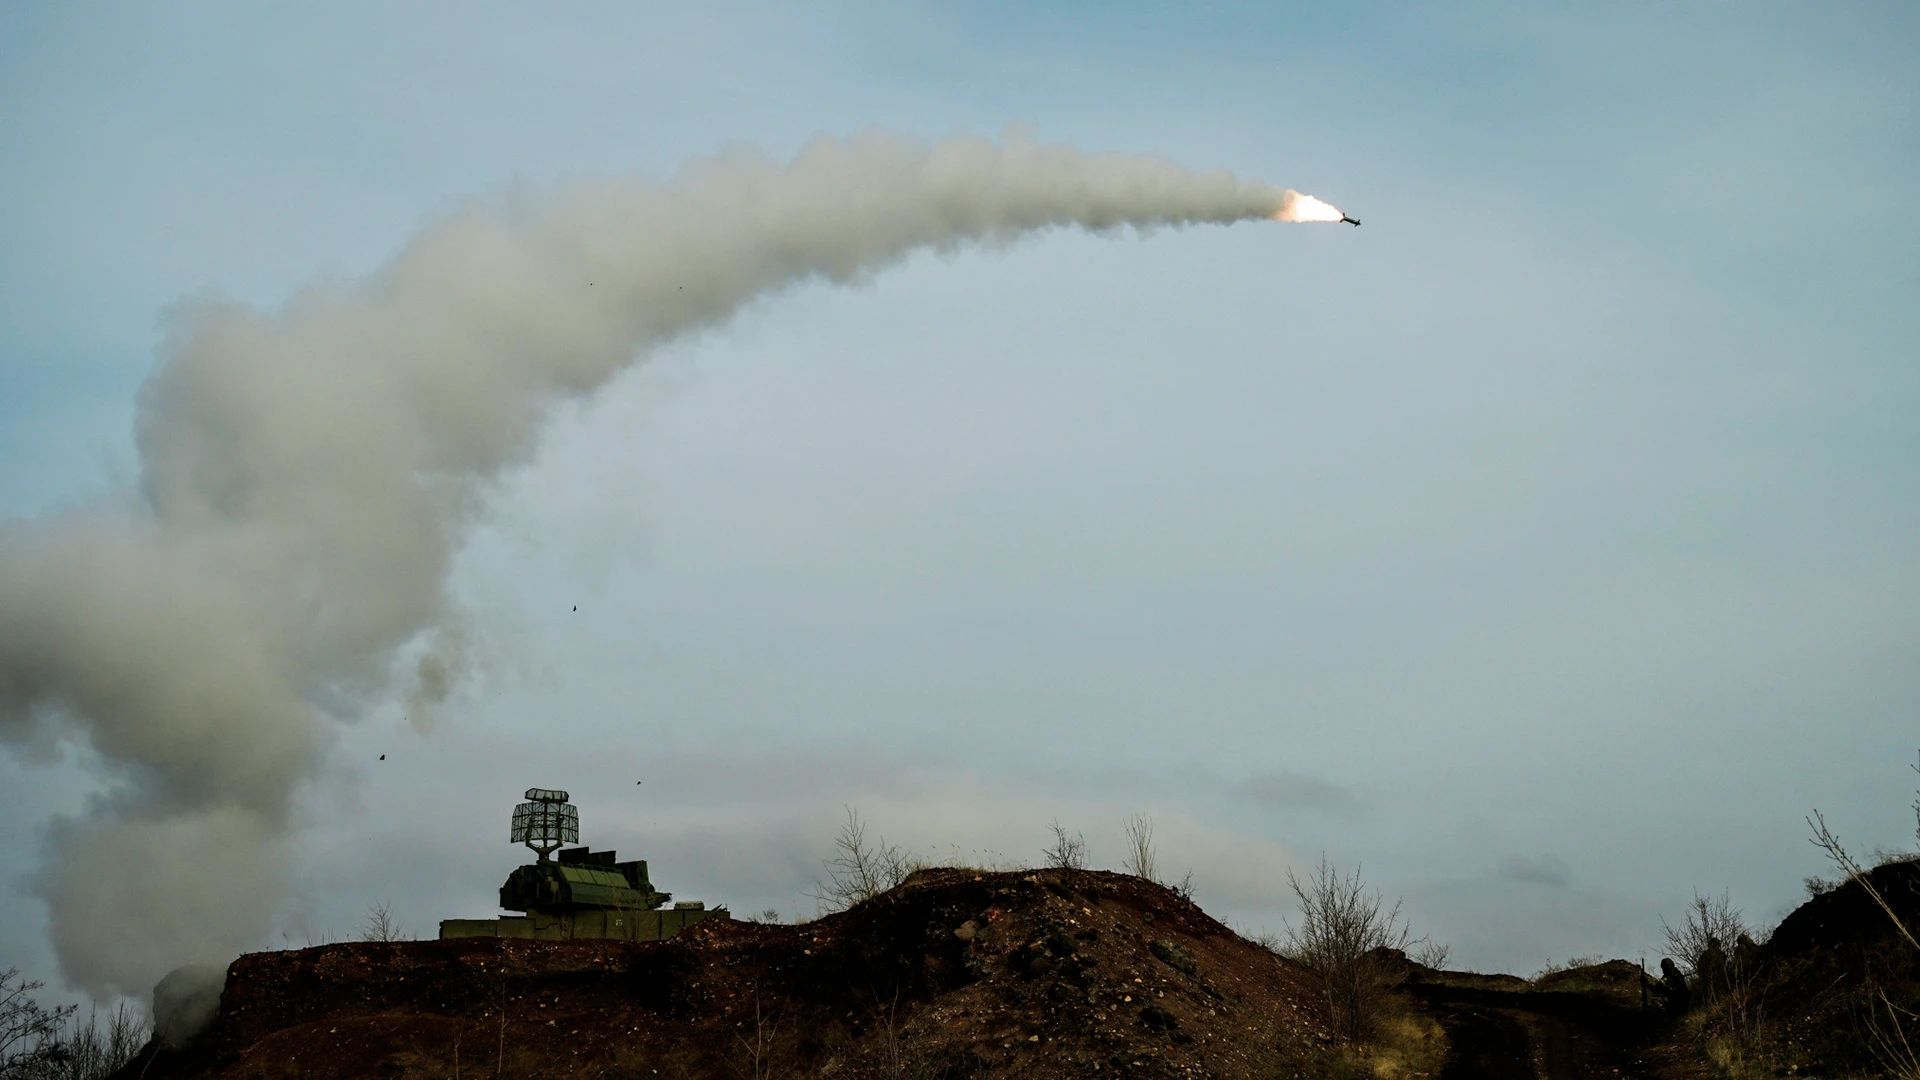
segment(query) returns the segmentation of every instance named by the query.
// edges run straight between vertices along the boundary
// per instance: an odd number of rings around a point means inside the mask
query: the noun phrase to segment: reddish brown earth
[[[163,1080],[179,1078],[712,1077],[1170,1077],[1267,1078],[1316,1074],[1330,1039],[1313,1010],[1312,988],[1303,970],[1246,940],[1167,889],[1126,875],[1092,871],[977,872],[934,869],[848,911],[797,926],[709,920],[666,942],[461,940],[342,944],[242,957],[230,969],[219,1019],[187,1050],[148,1049],[121,1075]]]
[[[884,896],[801,926],[709,920],[666,942],[463,940],[348,944],[245,956],[230,967],[218,1019],[185,1050],[151,1046],[120,1074],[121,1080],[208,1078],[761,1078],[1216,1077],[1224,1080],[1367,1076],[1382,1080],[1706,1080],[1736,1030],[1730,1001],[1769,1021],[1742,1053],[1785,1074],[1876,1074],[1861,1041],[1861,1009],[1890,1002],[1920,1012],[1912,959],[1882,911],[1852,882],[1812,899],[1752,954],[1741,992],[1677,1017],[1626,960],[1586,966],[1534,979],[1426,969],[1395,953],[1378,958],[1391,986],[1372,1045],[1345,1048],[1326,1031],[1308,972],[1235,933],[1168,889],[1131,876],[1095,871],[977,872],[925,870]],[[1920,926],[1920,860],[1874,870],[1876,885],[1903,917]]]

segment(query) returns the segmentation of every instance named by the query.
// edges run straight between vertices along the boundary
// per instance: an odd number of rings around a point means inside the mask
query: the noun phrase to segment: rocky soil
[[[1054,870],[1014,873],[933,870],[849,911],[797,926],[711,920],[665,942],[463,940],[344,944],[245,956],[231,966],[218,1019],[185,1050],[151,1047],[122,1074],[146,1078],[679,1077],[1180,1077],[1265,1078],[1314,1074],[1332,1040],[1315,1015],[1309,977],[1160,886],[1116,873]]]
[[[1762,945],[1736,948],[1740,974],[1715,995],[1693,995],[1693,1012],[1676,1016],[1635,964],[1615,960],[1531,979],[1427,969],[1396,953],[1377,956],[1390,987],[1374,1044],[1347,1048],[1327,1030],[1309,973],[1240,936],[1170,890],[1132,876],[1093,871],[982,872],[944,868],[918,873],[897,889],[846,911],[800,925],[709,920],[666,942],[464,940],[345,944],[245,956],[230,966],[217,1020],[185,1049],[149,1045],[120,1076],[126,1080],[278,1078],[885,1078],[1328,1078],[1388,1080],[1706,1080],[1739,1062],[1749,1075],[1883,1075],[1863,1036],[1890,1005],[1920,1017],[1914,954],[1878,903],[1852,882],[1813,897]],[[1872,872],[1879,893],[1911,925],[1920,925],[1920,862],[1906,860]]]

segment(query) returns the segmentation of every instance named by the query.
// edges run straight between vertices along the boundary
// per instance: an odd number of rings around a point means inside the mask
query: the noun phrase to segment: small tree
[[[920,860],[897,846],[888,844],[883,837],[871,847],[865,840],[865,823],[854,808],[846,807],[846,819],[834,840],[838,854],[826,862],[826,881],[816,880],[814,896],[826,911],[843,910],[894,888],[922,866]]]
[[[1301,905],[1300,924],[1285,926],[1284,952],[1308,968],[1320,982],[1328,1023],[1349,1040],[1359,1041],[1371,1035],[1383,995],[1382,977],[1376,949],[1403,949],[1411,942],[1410,931],[1401,921],[1399,901],[1388,908],[1381,893],[1365,889],[1358,867],[1350,875],[1342,874],[1324,856],[1315,871],[1304,881],[1289,868],[1288,883]]]
[[[1056,819],[1049,827],[1054,837],[1054,844],[1043,852],[1046,867],[1057,869],[1076,870],[1085,869],[1085,843],[1083,834],[1070,834]]]
[[[403,932],[398,922],[393,915],[390,901],[382,901],[369,906],[361,928],[361,940],[372,942],[393,942],[403,940]]]
[[[1429,968],[1444,969],[1450,955],[1450,945],[1434,941],[1429,938],[1424,937],[1418,941],[1412,943],[1415,947],[1410,956],[1417,963]]]
[[[96,1007],[83,1022],[74,1013],[66,1030],[58,1038],[59,1052],[57,1059],[40,1063],[40,1067],[15,1071],[36,1080],[104,1080],[122,1069],[147,1042],[153,1032],[142,1012],[122,1000],[114,1009],[103,1016]],[[11,1077],[16,1074],[0,1068],[0,1076]]]
[[[78,1010],[75,1005],[46,1008],[32,995],[44,986],[43,982],[26,980],[14,967],[0,972],[0,1077],[32,1076],[62,1065],[68,1056],[60,1038],[64,1024]]]
[[[1149,881],[1158,882],[1156,854],[1153,837],[1153,823],[1151,818],[1136,813],[1127,819],[1124,826],[1127,848],[1122,867],[1126,872]]]
[[[1701,992],[1712,998],[1728,989],[1727,980],[1738,978],[1737,960],[1728,955],[1749,932],[1740,910],[1732,906],[1726,892],[1713,896],[1703,896],[1696,890],[1679,926],[1668,925],[1662,917],[1666,953],[1674,958],[1684,973],[1699,979]],[[1720,960],[1713,959],[1718,948]]]

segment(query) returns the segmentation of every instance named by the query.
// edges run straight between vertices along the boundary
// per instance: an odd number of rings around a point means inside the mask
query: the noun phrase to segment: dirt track
[[[1451,1046],[1440,1080],[1674,1080],[1695,1075],[1691,1070],[1676,1070],[1672,1056],[1659,1051],[1671,1031],[1671,1020],[1656,1007],[1622,1005],[1602,994],[1495,990],[1445,985],[1445,973],[1434,973],[1438,980],[1406,988],[1445,1029]]]

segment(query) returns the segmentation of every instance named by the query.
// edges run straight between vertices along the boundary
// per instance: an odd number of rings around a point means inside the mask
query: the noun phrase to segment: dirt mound
[[[1898,932],[1885,912],[1857,882],[1849,881],[1811,898],[1788,915],[1771,934],[1764,951],[1775,960],[1798,959],[1836,950],[1876,949],[1898,940]],[[1865,876],[1905,923],[1920,934],[1920,860],[1906,859],[1876,867]]]
[[[780,1074],[862,1077],[1270,1076],[1293,1073],[1330,1040],[1313,1012],[1311,984],[1300,969],[1242,938],[1169,890],[1126,875],[1086,871],[1001,873],[933,869],[852,910],[798,926],[709,921],[665,942],[462,940],[347,944],[245,956],[231,967],[218,1020],[182,1052],[150,1047],[123,1075],[170,1078],[539,1076],[544,1077],[758,1077]]]
[[[1597,964],[1577,966],[1543,974],[1531,982],[1533,989],[1543,992],[1579,993],[1607,1000],[1618,1007],[1628,1009],[1648,1007],[1652,1003],[1651,986],[1640,964],[1622,959],[1614,959]]]
[[[1704,1029],[1711,1038],[1781,1070],[1791,1068],[1801,1074],[1881,1074],[1888,1066],[1885,1055],[1906,1056],[1915,1013],[1920,1011],[1920,955],[1858,881],[1849,881],[1814,896],[1787,916],[1749,959],[1736,950],[1724,991],[1707,995]],[[1920,933],[1920,861],[1909,858],[1879,866],[1866,875],[1868,881],[1912,932]]]

